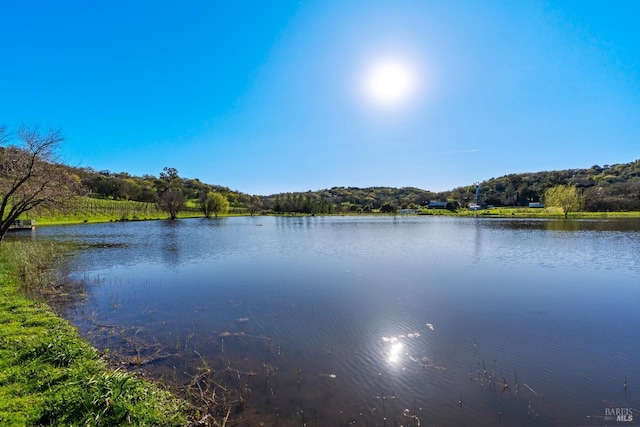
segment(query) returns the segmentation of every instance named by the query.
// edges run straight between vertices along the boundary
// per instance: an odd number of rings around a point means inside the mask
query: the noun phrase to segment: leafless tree
[[[255,216],[257,212],[264,208],[264,204],[262,200],[259,196],[255,195],[252,195],[245,203],[245,207],[246,205],[248,209],[251,216]]]
[[[13,223],[20,215],[35,209],[43,209],[60,210],[68,207],[81,188],[80,180],[69,172],[68,168],[57,162],[57,150],[63,141],[60,131],[52,130],[42,133],[37,126],[30,127],[22,126],[13,137],[6,125],[0,125],[0,243]]]
[[[185,198],[183,194],[179,191],[170,189],[161,194],[157,203],[159,208],[160,209],[168,213],[170,217],[170,219],[174,220],[177,218],[177,214],[184,208],[185,204]]]

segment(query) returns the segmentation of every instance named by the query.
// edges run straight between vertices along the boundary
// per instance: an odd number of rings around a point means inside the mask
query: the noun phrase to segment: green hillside
[[[440,192],[436,192],[410,187],[399,188],[385,187],[335,187],[323,190],[266,195],[250,195],[219,185],[206,184],[197,179],[179,177],[176,170],[165,168],[174,172],[171,185],[184,196],[186,203],[180,210],[179,216],[200,216],[199,200],[209,192],[221,193],[229,203],[228,213],[241,215],[266,213],[283,214],[301,213],[306,214],[363,213],[411,208],[416,209],[427,207],[430,201],[447,202],[447,208],[454,210],[467,205],[475,201],[475,184]],[[576,187],[584,200],[583,210],[589,212],[640,211],[640,159],[630,163],[600,166],[595,165],[587,169],[578,169],[512,174],[480,181],[480,202],[484,206],[519,208],[528,206],[530,202],[544,202],[545,190],[557,185],[568,185]],[[69,214],[44,215],[53,222],[75,222],[99,220],[134,220],[166,218],[168,214],[159,208],[159,202],[169,187],[168,175],[161,173],[158,177],[150,175],[138,177],[124,173],[114,173],[86,168],[75,168],[71,171],[79,178],[86,192],[86,197],[78,198],[76,206]]]

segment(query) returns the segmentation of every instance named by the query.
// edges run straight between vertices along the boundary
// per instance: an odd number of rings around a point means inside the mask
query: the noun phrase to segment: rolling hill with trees
[[[426,207],[430,201],[444,201],[450,209],[465,207],[475,200],[475,183],[448,191],[436,192],[410,187],[397,188],[385,187],[336,187],[315,191],[273,194],[265,196],[247,194],[218,185],[206,184],[197,179],[180,177],[175,169],[167,168],[157,176],[149,175],[138,177],[122,172],[96,171],[90,168],[74,168],[73,173],[78,176],[91,197],[162,204],[162,199],[169,189],[179,192],[186,202],[191,200],[198,210],[198,202],[211,193],[223,195],[229,203],[228,210],[232,213],[253,214],[263,212],[290,214],[364,213],[376,211],[391,211],[404,208],[416,209]],[[500,207],[525,207],[531,202],[544,202],[544,195],[548,189],[560,185],[575,187],[583,199],[583,209],[587,211],[621,211],[640,210],[640,159],[630,163],[600,166],[595,165],[587,169],[572,169],[529,173],[511,174],[478,182],[481,188],[480,195],[482,204]]]
[[[600,166],[595,165],[588,169],[571,169],[555,171],[515,174],[511,174],[497,178],[492,178],[481,183],[482,191],[482,200],[485,204],[497,206],[527,206],[529,202],[543,201],[546,190],[559,185],[563,185],[575,187],[584,199],[583,211],[621,211],[640,210],[640,159],[630,163]],[[467,200],[470,188],[462,187],[442,194],[441,196],[463,202]]]
[[[277,214],[311,214],[395,212],[399,209],[424,209],[434,200],[451,210],[466,207],[475,202],[476,183],[443,192],[434,192],[412,187],[395,188],[387,187],[335,187],[323,190],[265,195],[251,195],[222,186],[204,183],[198,179],[181,177],[175,168],[166,167],[157,175],[133,176],[125,172],[113,173],[109,171],[65,166],[56,161],[55,152],[63,139],[57,131],[42,132],[36,127],[22,127],[13,135],[6,126],[0,126],[0,239],[18,216],[33,209],[59,209],[91,211],[103,209],[106,201],[125,206],[119,214],[119,219],[129,219],[129,211],[136,210],[141,216],[131,213],[131,217],[145,218],[163,212],[173,219],[180,213],[203,214],[207,217],[223,213],[242,214],[272,213]],[[524,207],[533,202],[545,203],[545,198],[561,200],[560,194],[572,194],[571,207],[566,202],[563,211],[580,209],[593,212],[620,211],[640,211],[640,159],[629,163],[599,166],[595,165],[587,169],[573,169],[505,175],[480,182],[480,201],[483,206],[506,207]],[[84,199],[74,204],[74,195],[85,195]],[[108,206],[112,213],[119,210],[113,206]]]

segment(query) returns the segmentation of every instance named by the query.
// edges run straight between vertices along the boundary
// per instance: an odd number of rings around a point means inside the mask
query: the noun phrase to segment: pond
[[[423,426],[616,425],[615,409],[640,408],[640,220],[545,220],[431,217],[239,217],[41,227],[34,234],[36,239],[76,240],[93,245],[73,258],[73,278],[84,283],[86,298],[61,310],[97,348],[128,355],[127,363],[180,388],[198,389],[235,402],[233,417],[243,424],[331,426],[350,425],[385,426]]]

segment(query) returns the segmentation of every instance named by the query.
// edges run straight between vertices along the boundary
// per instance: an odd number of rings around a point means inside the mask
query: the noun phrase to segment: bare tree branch
[[[12,143],[7,126],[0,125],[0,242],[3,239],[13,222],[21,215],[37,208],[43,208],[59,210],[69,205],[75,195],[79,194],[81,186],[78,178],[70,174],[69,170],[57,163],[57,150],[64,139],[59,130],[50,130],[43,134],[37,126],[28,127],[23,125],[17,132],[17,141]]]

